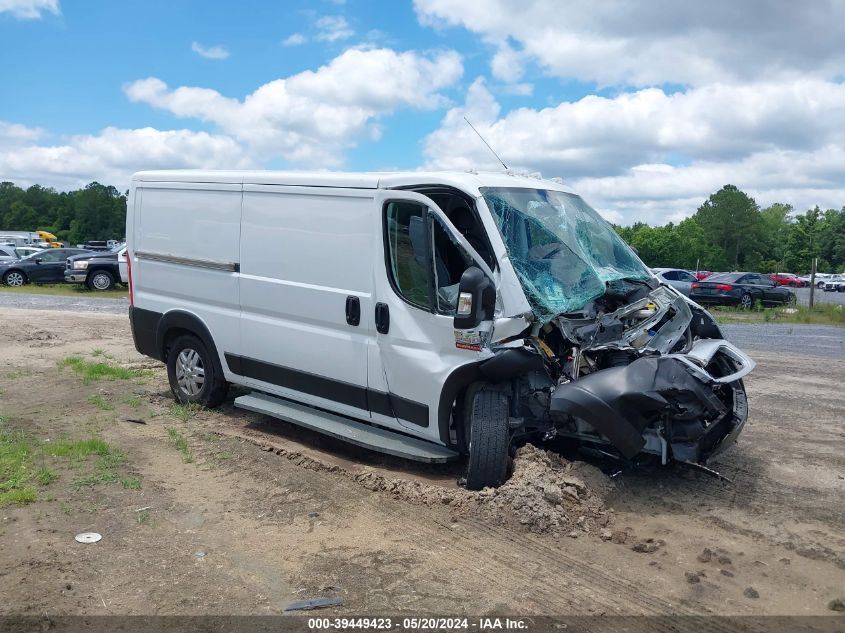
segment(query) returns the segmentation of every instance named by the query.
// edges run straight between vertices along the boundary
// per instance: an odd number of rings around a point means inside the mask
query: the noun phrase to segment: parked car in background
[[[31,246],[19,246],[14,249],[18,255],[18,258],[22,259],[31,255],[45,250],[44,248]]]
[[[113,289],[116,282],[127,283],[126,246],[119,244],[111,252],[89,252],[72,256],[67,258],[64,274],[65,281],[72,283],[85,283],[92,291],[105,291]]]
[[[20,259],[20,257],[13,246],[4,244],[0,244],[0,261],[11,261],[15,260]]]
[[[658,279],[674,288],[686,296],[690,296],[691,285],[698,280],[692,273],[683,269],[667,268],[653,268],[652,271]]]
[[[697,303],[706,304],[734,305],[747,309],[753,306],[758,300],[764,304],[785,304],[794,303],[796,299],[795,293],[786,287],[776,285],[774,281],[759,273],[734,272],[715,274],[705,280],[699,281],[692,284],[690,298]]]
[[[102,240],[93,240],[91,241],[87,241],[83,244],[78,246],[88,251],[98,251],[102,252],[106,251],[110,251],[112,247],[109,245],[108,241]]]
[[[692,274],[696,277],[695,278],[699,280],[704,279],[715,273],[708,271],[696,271],[696,272]]]
[[[832,276],[824,281],[822,289],[826,292],[845,292],[845,276]]]
[[[769,275],[769,278],[777,284],[775,285],[781,285],[795,287],[804,287],[806,284],[796,275],[789,273],[774,273]]]
[[[52,283],[64,281],[65,260],[70,256],[86,252],[82,249],[60,248],[51,248],[31,255],[22,259],[8,262],[0,262],[0,279],[6,285],[13,287],[19,287],[29,283]]]

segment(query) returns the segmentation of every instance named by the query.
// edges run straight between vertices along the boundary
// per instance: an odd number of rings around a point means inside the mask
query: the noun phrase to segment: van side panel
[[[371,337],[374,246],[372,232],[373,194],[372,190],[248,185],[244,185],[241,233],[241,351],[227,350],[240,355],[241,383],[355,417],[367,418],[367,341]],[[352,326],[346,320],[347,297],[356,297],[360,305],[360,323]]]
[[[239,285],[237,272],[242,192],[240,184],[137,183],[135,193],[133,236],[131,242],[134,307],[159,315],[179,311],[197,317],[212,334],[227,379],[231,377],[221,350],[237,348],[239,336]]]

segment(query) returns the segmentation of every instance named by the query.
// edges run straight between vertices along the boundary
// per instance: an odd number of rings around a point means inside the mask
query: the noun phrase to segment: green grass
[[[124,286],[116,286],[113,290],[107,291],[91,291],[85,284],[69,283],[62,283],[58,284],[30,284],[20,287],[10,287],[0,283],[0,292],[16,294],[33,294],[59,296],[71,296],[78,297],[81,295],[86,295],[91,297],[122,298],[128,296],[128,289]]]
[[[126,404],[134,409],[140,408],[142,404],[142,401],[140,397],[132,397],[126,400]]]
[[[114,405],[106,398],[102,396],[98,395],[92,395],[88,397],[88,402],[92,404],[100,410],[109,411],[114,409]]]
[[[186,423],[197,415],[202,409],[201,405],[193,404],[187,404],[173,403],[170,407],[170,412],[172,416]]]
[[[46,466],[41,466],[35,471],[34,476],[38,483],[44,486],[48,485],[58,478],[56,471]]]
[[[85,382],[90,382],[96,380],[125,380],[147,376],[150,373],[142,370],[134,370],[108,364],[104,362],[93,362],[87,361],[78,356],[70,356],[65,358],[58,363],[60,367],[68,367],[75,373],[83,378]]]
[[[120,480],[121,485],[126,489],[140,489],[142,486],[142,478],[138,476],[128,476],[130,477],[125,477]]]
[[[193,453],[184,435],[174,428],[168,428],[167,430],[170,443],[182,454],[183,462],[185,463],[189,463],[193,462]]]
[[[828,303],[817,304],[811,309],[807,306],[800,305],[766,308],[758,305],[749,310],[743,310],[736,307],[720,306],[715,306],[708,308],[718,323],[726,324],[741,324],[768,323],[826,325],[845,327],[845,309],[841,305]]]
[[[98,438],[77,440],[63,439],[53,442],[39,442],[20,430],[12,430],[7,427],[8,419],[0,417],[0,505],[31,503],[37,499],[35,485],[48,486],[59,477],[58,471],[43,463],[46,458],[66,458],[72,467],[78,467],[91,456],[98,456],[93,473],[76,478],[72,484],[78,488],[85,485],[116,482],[120,479],[117,471],[126,463],[125,455]],[[128,487],[136,487],[131,478],[127,478]]]

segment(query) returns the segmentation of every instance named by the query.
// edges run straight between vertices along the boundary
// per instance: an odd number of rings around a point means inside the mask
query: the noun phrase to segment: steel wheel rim
[[[93,277],[92,282],[93,286],[98,290],[106,290],[109,285],[109,280],[107,276],[103,274],[98,274]]]
[[[23,274],[16,272],[12,272],[7,275],[7,285],[14,287],[19,287],[23,285]]]
[[[177,383],[182,391],[189,396],[195,396],[202,390],[205,379],[204,369],[201,357],[196,350],[190,348],[186,348],[181,351],[176,360],[175,371]]]

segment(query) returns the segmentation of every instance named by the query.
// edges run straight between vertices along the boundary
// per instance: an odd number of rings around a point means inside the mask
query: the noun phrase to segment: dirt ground
[[[845,359],[832,361],[755,352],[758,367],[747,381],[752,416],[740,440],[715,466],[732,484],[690,470],[624,471],[610,477],[591,465],[528,446],[519,452],[512,481],[497,492],[467,493],[454,484],[462,465],[422,466],[357,449],[276,420],[226,406],[215,412],[173,407],[162,366],[135,353],[125,316],[7,309],[0,316],[0,412],[7,428],[21,430],[40,442],[98,436],[127,455],[119,477],[137,484],[105,483],[80,484],[79,475],[92,466],[53,459],[59,479],[37,487],[38,498],[33,504],[0,506],[0,614],[278,614],[293,601],[316,597],[341,597],[344,604],[321,611],[320,615],[429,614],[832,615],[831,601],[845,598],[845,392]],[[73,355],[146,372],[130,379],[85,381],[59,361]],[[104,537],[97,544],[78,544],[73,536],[82,531],[97,531]],[[173,435],[187,439],[180,450]]]

